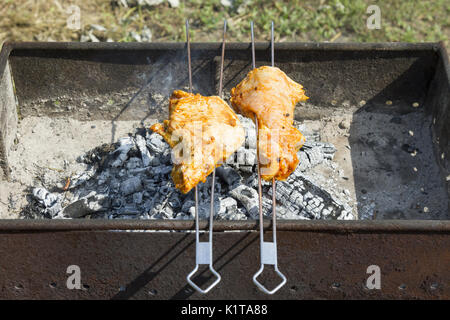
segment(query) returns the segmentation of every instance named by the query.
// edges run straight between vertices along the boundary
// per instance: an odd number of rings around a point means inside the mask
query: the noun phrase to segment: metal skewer
[[[215,172],[215,167],[213,171],[211,190],[210,220],[209,227],[209,242],[200,242],[199,235],[198,197],[198,189],[195,185],[195,219],[196,241],[196,267],[187,275],[187,281],[194,289],[203,294],[207,293],[221,281],[221,275],[213,269],[213,254],[212,249],[213,229],[214,207]],[[209,264],[209,270],[216,276],[216,280],[206,289],[202,289],[193,282],[191,278],[197,271],[200,264]],[[192,94],[192,83],[191,60],[190,46],[189,27],[189,23],[186,19],[186,33],[188,57],[189,79],[189,90]],[[222,49],[222,54],[219,85],[219,96],[222,96],[223,70],[224,62],[225,45],[226,19],[224,25]]]
[[[272,178],[272,212],[273,242],[265,242],[264,239],[262,204],[262,195],[261,176],[259,156],[259,149],[258,120],[255,113],[255,124],[257,139],[257,162],[258,184],[259,206],[260,243],[260,258],[261,262],[260,269],[253,275],[253,281],[259,289],[268,294],[273,294],[279,290],[287,281],[286,277],[279,271],[277,261],[277,251],[276,228],[276,182],[275,178]],[[257,277],[263,272],[265,264],[274,265],[275,272],[281,277],[282,281],[279,285],[272,290],[269,290],[259,282],[258,283]],[[251,22],[251,37],[252,59],[253,70],[255,67],[255,54],[254,33],[253,22]],[[272,68],[274,65],[274,24],[272,20],[271,27],[271,60]]]
[[[256,68],[255,61],[256,61],[255,56],[255,51],[254,34],[254,25],[252,20],[250,24],[251,28],[251,41],[252,59],[252,68],[254,69]]]

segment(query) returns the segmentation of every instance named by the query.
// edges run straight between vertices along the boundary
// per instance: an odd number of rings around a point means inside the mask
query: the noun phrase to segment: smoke
[[[147,62],[151,69],[151,71],[143,75],[145,82],[145,87],[148,89],[149,93],[158,94],[168,98],[174,90],[189,90],[189,78],[187,54],[187,49],[182,50],[176,50],[155,59],[148,58]],[[198,93],[205,95],[210,93],[210,88],[214,86],[213,82],[206,87],[205,81],[201,81],[209,76],[205,74],[201,74],[203,65],[209,62],[202,58],[199,52],[195,50],[191,50],[191,59],[193,79],[193,87],[192,89],[193,93]]]
[[[111,143],[114,143],[116,138],[116,121],[121,120],[126,113],[142,114],[141,120],[142,124],[148,118],[161,118],[161,114],[167,114],[169,102],[168,100],[173,90],[183,88],[183,83],[186,87],[188,84],[187,55],[186,50],[175,50],[160,56],[154,58],[146,57],[148,67],[142,68],[149,71],[139,72],[136,76],[143,84],[133,95],[121,109],[119,113],[112,119],[111,138]],[[144,102],[145,110],[142,110],[142,105],[137,102]]]

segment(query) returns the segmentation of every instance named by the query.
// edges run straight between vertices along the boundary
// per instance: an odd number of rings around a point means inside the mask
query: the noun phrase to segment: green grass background
[[[382,1],[350,0],[273,1],[235,0],[232,7],[225,7],[217,0],[198,0],[186,1],[180,0],[180,7],[172,8],[167,2],[154,6],[142,6],[136,5],[125,7],[112,0],[75,0],[71,1],[55,0],[0,0],[0,42],[9,41],[79,41],[81,36],[88,33],[93,23],[105,27],[107,31],[92,31],[100,41],[134,41],[133,33],[141,33],[146,26],[152,32],[152,41],[185,41],[184,21],[188,17],[191,23],[191,34],[193,41],[220,41],[223,19],[227,19],[229,28],[227,35],[229,41],[249,41],[250,20],[254,21],[257,40],[269,40],[270,21],[275,20],[276,32],[276,41],[315,41],[358,42],[402,41],[406,42],[443,41],[447,46],[450,33],[450,0],[419,1],[399,0]],[[372,4],[378,5],[381,10],[381,30],[370,30],[366,27],[367,7]],[[66,10],[69,5],[78,5],[81,10],[81,30],[71,30],[66,27],[66,21],[69,16]]]

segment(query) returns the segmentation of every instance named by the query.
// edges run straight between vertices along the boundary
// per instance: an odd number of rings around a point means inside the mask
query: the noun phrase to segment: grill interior
[[[296,109],[295,119],[309,131],[320,134],[321,141],[333,143],[337,150],[334,160],[343,173],[331,172],[326,166],[316,167],[317,174],[330,178],[337,174],[337,190],[348,190],[358,219],[449,219],[449,181],[450,91],[445,50],[437,44],[382,44],[374,45],[281,43],[276,45],[276,66],[305,87],[310,100]],[[13,182],[22,179],[31,185],[36,178],[32,169],[34,162],[54,173],[64,167],[64,156],[69,160],[104,143],[110,143],[153,122],[167,118],[167,99],[173,89],[187,87],[186,49],[184,44],[31,44],[11,45],[4,48],[1,61],[5,66],[1,86],[2,133],[3,187],[7,186],[6,178]],[[192,44],[192,64],[194,91],[207,96],[217,93],[220,50],[220,44]],[[251,68],[251,53],[248,44],[229,43],[225,52],[224,93],[226,100],[231,90]],[[256,66],[270,64],[270,46],[259,42],[256,46]],[[29,204],[28,190],[12,199],[19,206]],[[49,165],[56,157],[60,165],[56,168]],[[2,217],[17,217],[10,211]],[[18,176],[16,171],[9,168],[23,168]],[[68,174],[61,172],[60,179]],[[19,158],[17,149],[22,150]],[[55,190],[62,187],[55,184]]]

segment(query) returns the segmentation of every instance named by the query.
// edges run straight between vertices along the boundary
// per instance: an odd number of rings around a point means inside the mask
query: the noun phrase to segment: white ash
[[[317,186],[313,179],[304,174],[298,166],[293,174],[289,177],[287,181],[283,181],[277,182],[276,193],[276,197],[277,201],[285,206],[287,210],[293,213],[300,211],[303,216],[312,219],[346,219],[351,218],[352,210],[350,206],[339,199],[331,192]],[[268,188],[268,194],[272,196],[272,188]]]
[[[41,214],[46,217],[54,217],[62,210],[61,203],[61,195],[59,194],[51,193],[43,188],[34,188],[32,194],[35,199],[36,199],[37,203],[37,207],[41,210]]]
[[[121,139],[114,144],[100,146],[79,157],[78,161],[87,164],[88,170],[74,174],[68,190],[52,193],[43,188],[35,188],[33,192],[34,204],[33,209],[37,217],[58,218],[159,219],[193,219],[195,214],[194,191],[184,195],[175,188],[170,174],[172,170],[171,151],[168,145],[160,135],[139,128],[135,134]],[[336,187],[332,188],[323,185],[317,177],[309,173],[310,169],[322,163],[330,166],[333,170],[337,170],[336,164],[332,161],[336,149],[332,144],[321,142],[318,132],[311,132],[296,123],[300,130],[305,134],[307,142],[298,154],[301,163],[287,181],[278,181],[276,189],[277,215],[285,219],[353,219],[352,209],[348,203],[353,200]],[[258,200],[256,166],[256,136],[253,121],[240,117],[246,132],[245,144],[221,166],[217,168],[214,203],[215,219],[235,220],[258,219],[259,204]],[[198,185],[199,199],[198,212],[200,219],[207,219],[210,215],[212,174],[206,182]],[[272,192],[271,183],[262,180],[263,192],[262,206],[264,216],[272,216]]]
[[[230,190],[230,195],[241,203],[244,207],[251,218],[255,219],[258,217],[259,207],[258,192],[251,187],[244,185],[237,185],[234,189]]]
[[[107,195],[97,194],[93,190],[88,196],[83,197],[78,200],[71,203],[64,208],[61,215],[72,218],[76,218],[83,217],[90,214],[107,210],[110,204],[110,200]]]

